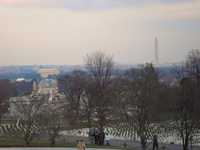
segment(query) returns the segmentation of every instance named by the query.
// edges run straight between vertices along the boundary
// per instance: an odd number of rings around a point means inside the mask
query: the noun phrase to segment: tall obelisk
[[[154,40],[155,44],[154,42],[155,46],[154,44],[155,48],[155,64],[158,65],[159,63],[159,50],[158,43],[158,39],[159,38],[155,37],[155,42]]]

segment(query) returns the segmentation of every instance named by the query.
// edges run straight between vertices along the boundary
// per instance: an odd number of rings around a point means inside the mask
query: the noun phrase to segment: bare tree
[[[0,80],[0,123],[1,121],[2,115],[8,111],[8,109],[9,105],[8,100],[12,93],[12,88],[10,83],[9,80]]]
[[[190,51],[187,57],[186,64],[186,68],[185,68],[189,76],[195,78],[197,81],[198,86],[200,86],[200,50],[196,49],[193,49],[195,50]]]
[[[182,66],[177,72],[180,80],[179,79],[179,84],[176,85],[176,87],[175,100],[174,114],[173,115],[175,123],[173,124],[173,128],[181,139],[182,141],[183,150],[187,150],[189,149],[189,145],[193,143],[194,139],[198,137],[200,126],[199,127],[200,121],[199,115],[200,111],[199,109],[200,107],[199,97],[200,83],[200,52],[197,50],[192,50],[189,54],[186,61],[186,65]]]
[[[152,64],[146,64],[139,72],[138,77],[139,77],[136,81],[135,88],[133,89],[137,89],[137,94],[136,92],[133,96],[132,103],[134,107],[135,104],[135,109],[133,114],[135,118],[136,130],[137,133],[140,138],[141,144],[143,149],[146,149],[147,140],[152,136],[153,132],[154,126],[152,126],[153,121],[154,117],[152,114],[152,113],[154,109],[153,105],[157,95],[156,94],[159,83],[158,80],[158,76]]]
[[[83,116],[87,121],[87,127],[90,128],[91,128],[95,121],[94,120],[94,112],[95,108],[94,110],[95,102],[93,101],[95,98],[93,93],[94,91],[94,85],[92,81],[91,82],[89,77],[88,79],[88,75],[85,79],[86,83],[85,81],[84,92],[84,94],[82,98],[82,104],[83,112]]]
[[[49,141],[51,146],[54,146],[56,142],[56,138],[59,136],[59,132],[63,129],[64,125],[63,110],[63,108],[58,107],[57,108],[55,104],[46,104],[45,107],[43,107],[42,111],[38,117],[37,118],[40,128],[43,132],[43,133],[47,133],[48,137],[49,137]]]
[[[60,84],[62,84],[64,93],[66,98],[65,115],[66,119],[69,120],[74,127],[76,126],[80,126],[81,123],[83,119],[82,105],[85,92],[85,83],[86,85],[85,78],[85,72],[84,72],[80,70],[76,70],[71,73],[65,76],[63,80],[60,81]]]
[[[103,132],[105,126],[108,122],[110,114],[110,109],[112,97],[111,94],[112,94],[111,87],[112,79],[113,67],[114,65],[112,57],[108,56],[101,52],[96,52],[86,56],[86,67],[89,73],[90,80],[93,85],[92,96],[95,106],[94,105],[96,117],[98,121],[98,125],[101,132]]]
[[[47,96],[45,95],[31,95],[29,96],[23,97],[12,102],[15,106],[15,114],[18,119],[19,119],[21,126],[23,126],[23,130],[20,130],[19,133],[23,138],[27,146],[29,146],[31,141],[33,140],[35,133],[36,135],[39,131],[38,122],[37,123],[37,118],[41,112],[43,105],[46,101],[47,100]]]
[[[192,143],[192,141],[199,129],[199,125],[200,121],[198,115],[200,113],[199,109],[200,107],[198,98],[197,98],[195,93],[196,89],[195,81],[192,79],[187,77],[182,79],[178,88],[177,93],[178,95],[176,101],[174,116],[175,124],[174,122],[173,128],[181,139],[182,141],[183,150],[188,150],[190,142]]]
[[[124,90],[128,92],[124,92],[122,91],[119,93],[123,94],[123,99],[119,100],[119,106],[118,110],[122,109],[121,110],[122,113],[121,120],[117,126],[121,128],[121,133],[125,132],[129,132],[128,135],[130,137],[134,136],[135,133],[139,136],[142,148],[144,150],[147,148],[147,143],[148,141],[157,131],[158,126],[155,126],[156,122],[156,114],[154,109],[156,109],[154,104],[157,99],[157,91],[159,87],[159,84],[158,75],[155,69],[152,64],[147,64],[138,69],[132,69],[127,75],[129,76],[125,77],[128,79],[127,85],[123,88],[119,88]]]

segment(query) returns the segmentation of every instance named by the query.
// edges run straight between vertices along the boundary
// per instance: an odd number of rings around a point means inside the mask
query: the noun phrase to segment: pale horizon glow
[[[134,64],[148,62],[154,62],[154,40],[156,36],[159,42],[159,53],[160,63],[171,63],[183,61],[188,53],[191,49],[200,49],[200,28],[200,0],[171,0],[170,4],[163,1],[151,0],[147,1],[143,0],[139,3],[135,0],[127,0],[127,2],[120,0],[92,0],[75,0],[77,3],[66,0],[0,0],[0,55],[0,65],[28,65],[51,64],[72,64],[76,65],[84,63],[84,57],[89,53],[99,50],[113,56],[115,61],[119,64]]]

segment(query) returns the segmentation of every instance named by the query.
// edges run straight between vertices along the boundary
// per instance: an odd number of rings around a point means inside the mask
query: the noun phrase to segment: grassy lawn
[[[26,143],[20,138],[14,137],[7,136],[9,137],[7,137],[3,136],[5,137],[0,137],[0,147],[28,147],[24,144]],[[33,140],[30,145],[29,147],[50,147],[49,141],[45,140]],[[76,144],[74,143],[61,143],[57,142],[54,147],[76,147]],[[87,145],[88,148],[101,148],[116,149],[120,149],[120,147],[109,146],[105,146],[91,145]]]

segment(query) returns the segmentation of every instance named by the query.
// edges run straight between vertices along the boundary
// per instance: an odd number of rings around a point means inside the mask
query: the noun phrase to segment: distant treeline
[[[16,80],[18,78],[33,79],[39,79],[40,77],[40,75],[34,70],[34,66],[8,66],[6,67],[0,67],[0,79]]]

